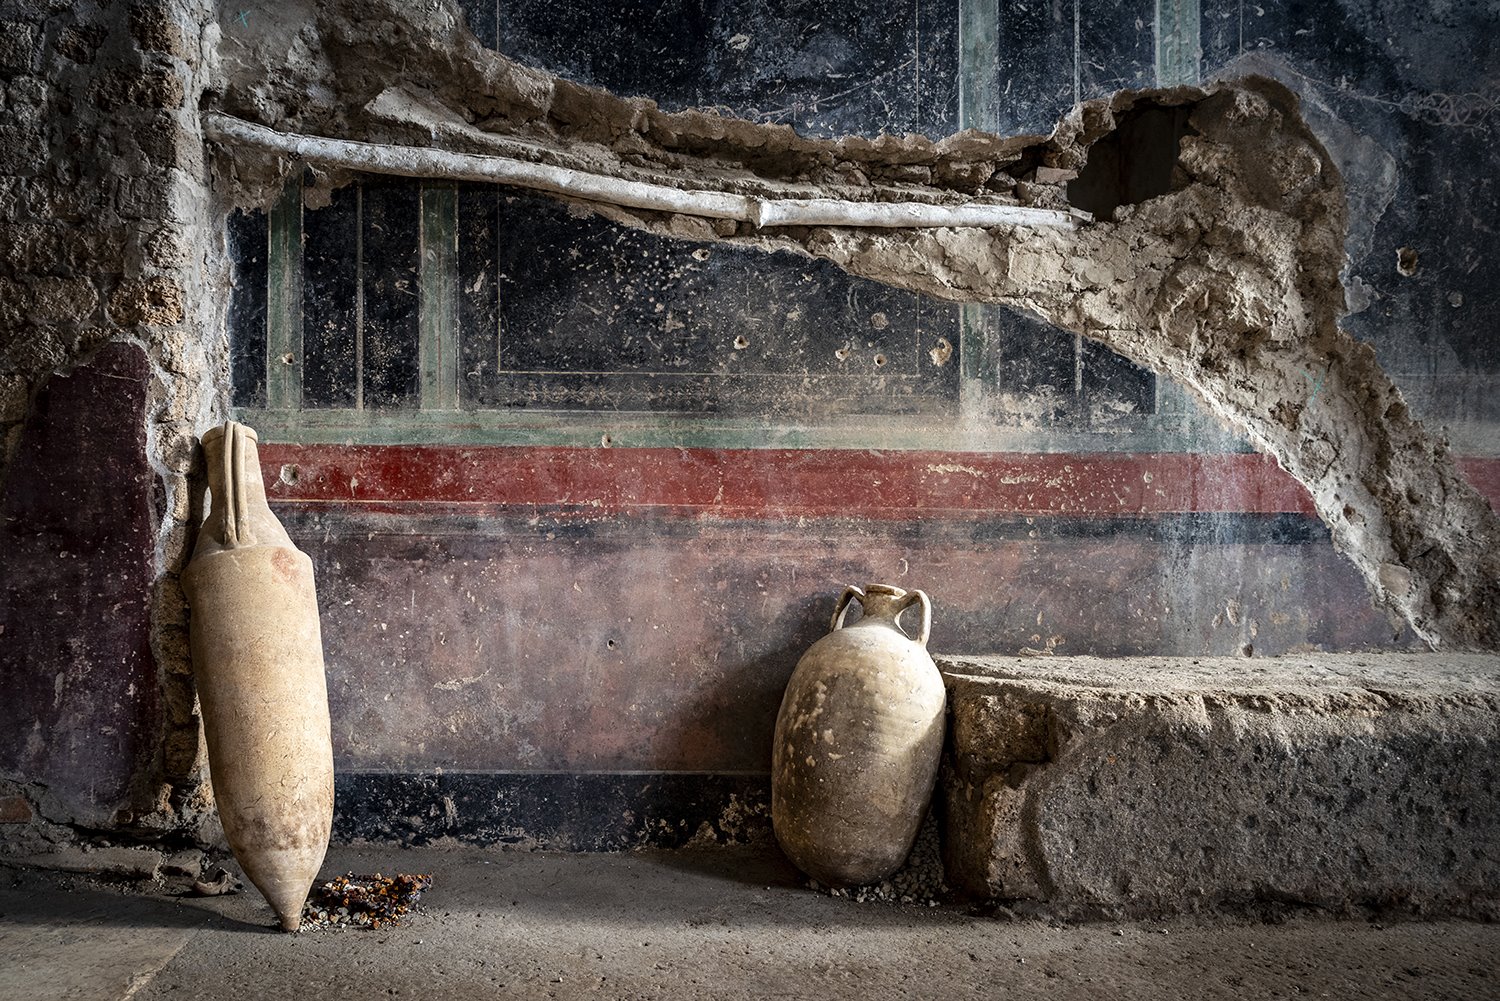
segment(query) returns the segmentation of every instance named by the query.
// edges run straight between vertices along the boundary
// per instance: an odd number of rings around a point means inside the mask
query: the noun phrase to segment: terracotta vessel
[[[883,879],[898,869],[909,853],[927,809],[937,775],[945,725],[945,686],[926,648],[932,608],[926,593],[877,584],[865,588],[847,587],[832,618],[832,632],[812,645],[800,660],[786,689],[777,721],[773,748],[772,813],[774,830],[785,853],[804,872],[830,887],[857,885]],[[914,639],[897,624],[901,612],[919,604],[922,626]],[[851,626],[843,626],[852,599],[862,604],[864,616]]]
[[[285,930],[297,930],[305,899],[322,863],[330,834],[333,806],[333,761],[321,639],[311,560],[294,546],[267,504],[253,430],[232,421],[202,437],[213,503],[182,581],[191,609],[190,639],[194,674],[202,710],[213,789],[227,840],[242,868],[273,908]]]

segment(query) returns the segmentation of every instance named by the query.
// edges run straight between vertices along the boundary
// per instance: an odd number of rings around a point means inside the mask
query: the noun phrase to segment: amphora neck
[[[210,510],[200,533],[197,551],[241,548],[258,545],[291,545],[289,538],[269,508],[259,461],[256,432],[247,426],[231,421],[206,433],[202,438],[210,496]]]
[[[916,590],[909,592],[896,586],[883,584],[870,584],[863,588],[847,586],[833,615],[832,627],[835,631],[844,627],[844,621],[851,601],[858,600],[863,610],[862,618],[847,628],[882,627],[895,630],[925,646],[930,632],[931,616],[931,603],[924,591]],[[917,632],[909,632],[898,623],[899,616],[915,604],[921,608],[921,623]]]
[[[878,584],[865,586],[864,594],[860,601],[863,611],[860,623],[881,621],[888,625],[895,625],[895,619],[911,604],[906,600],[908,592],[898,587]]]

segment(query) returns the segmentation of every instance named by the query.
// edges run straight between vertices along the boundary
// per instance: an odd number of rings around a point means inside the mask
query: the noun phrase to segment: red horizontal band
[[[847,516],[871,518],[988,514],[1106,516],[1178,513],[1314,513],[1308,492],[1270,458],[1251,454],[1116,453],[1064,454],[750,449],[291,445],[266,443],[260,449],[269,495],[278,502],[378,508],[396,505],[478,505],[573,509],[599,514],[655,511],[747,517]],[[1461,459],[1465,474],[1495,502],[1500,496],[1500,459]]]

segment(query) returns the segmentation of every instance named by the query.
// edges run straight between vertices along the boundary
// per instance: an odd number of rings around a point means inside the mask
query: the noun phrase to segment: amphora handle
[[[898,619],[901,613],[914,604],[920,604],[922,616],[919,633],[912,639],[921,646],[926,647],[931,631],[932,608],[930,599],[924,591],[918,589],[907,593],[898,599],[893,608],[892,618],[895,625],[900,628]],[[844,590],[837,603],[831,622],[832,631],[842,629],[852,600],[858,599],[863,607],[866,596],[865,590],[849,584]]]
[[[835,631],[843,628],[844,621],[848,611],[851,600],[856,598],[860,600],[862,605],[866,593],[859,587],[848,585],[844,590],[837,603],[831,622],[831,629]]]
[[[926,647],[930,636],[932,617],[932,605],[929,597],[922,589],[917,589],[908,593],[898,606],[897,615],[914,604],[921,604],[921,623],[919,633],[914,639],[921,647]]]
[[[220,514],[218,533],[221,543],[227,548],[252,547],[255,543],[248,512],[248,489],[245,465],[246,455],[246,427],[242,424],[231,421],[223,425],[223,437],[221,443],[221,481],[223,492],[223,503],[218,505]]]

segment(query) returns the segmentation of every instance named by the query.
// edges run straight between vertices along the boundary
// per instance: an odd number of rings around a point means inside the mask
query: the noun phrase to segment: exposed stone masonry
[[[209,4],[197,2],[0,2],[0,83],[6,127],[0,131],[0,429],[4,478],[30,401],[49,374],[70,370],[108,342],[131,342],[145,351],[152,369],[147,433],[148,455],[158,477],[153,647],[169,716],[158,761],[145,770],[131,801],[109,815],[54,818],[89,827],[117,826],[157,831],[198,824],[210,804],[201,778],[202,754],[186,643],[186,609],[177,580],[196,522],[192,484],[196,434],[222,410],[225,367],[218,298],[206,290],[216,278],[223,229],[212,212],[196,105],[216,38]]]

